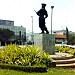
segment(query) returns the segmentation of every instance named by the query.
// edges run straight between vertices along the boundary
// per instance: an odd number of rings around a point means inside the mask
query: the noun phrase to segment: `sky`
[[[30,16],[33,16],[33,29],[34,33],[38,33],[42,31],[40,30],[38,22],[38,17],[35,12],[34,10],[38,11],[39,10],[41,9],[41,3],[46,3],[47,5],[46,4],[46,9],[48,13],[48,18],[46,20],[46,26],[50,32],[51,28],[51,6],[54,6],[53,10],[52,23],[52,30],[65,30],[66,28],[67,27],[69,31],[71,31],[75,32],[75,27],[74,29],[75,25],[75,0],[0,0],[0,19],[6,20],[10,20],[14,21],[14,25],[17,26],[21,26],[25,27],[27,32],[31,32],[32,30],[32,17]]]

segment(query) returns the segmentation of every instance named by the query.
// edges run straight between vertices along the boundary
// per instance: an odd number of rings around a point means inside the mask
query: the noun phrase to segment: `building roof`
[[[52,31],[57,33],[58,32],[65,32],[67,30],[56,30]]]
[[[62,38],[66,39],[66,35],[57,34],[53,34],[55,35],[55,38]]]

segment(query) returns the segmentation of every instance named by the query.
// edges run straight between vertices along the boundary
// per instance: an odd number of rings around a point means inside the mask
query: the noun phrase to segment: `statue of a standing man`
[[[48,14],[45,8],[46,4],[42,3],[42,8],[37,12],[36,12],[39,17],[39,26],[42,31],[41,33],[44,33],[45,30],[47,35],[48,33],[49,35],[49,32],[46,27],[45,24],[45,20],[48,16]]]

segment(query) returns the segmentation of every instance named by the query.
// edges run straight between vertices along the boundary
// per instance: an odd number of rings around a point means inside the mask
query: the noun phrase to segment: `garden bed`
[[[43,50],[42,50],[38,47],[33,46],[29,46],[23,47],[24,48],[17,46],[19,45],[14,44],[12,45],[11,43],[10,45],[6,45],[6,46],[0,49],[0,64],[1,62],[0,67],[3,68],[12,69],[16,70],[20,70],[28,72],[47,72],[47,67],[51,67],[52,65],[52,60],[49,56],[49,54],[48,54]],[[43,65],[45,66],[42,66]]]

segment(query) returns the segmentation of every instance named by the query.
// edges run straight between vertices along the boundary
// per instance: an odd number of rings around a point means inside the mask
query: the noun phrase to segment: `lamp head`
[[[51,6],[52,10],[54,7],[55,6]]]

